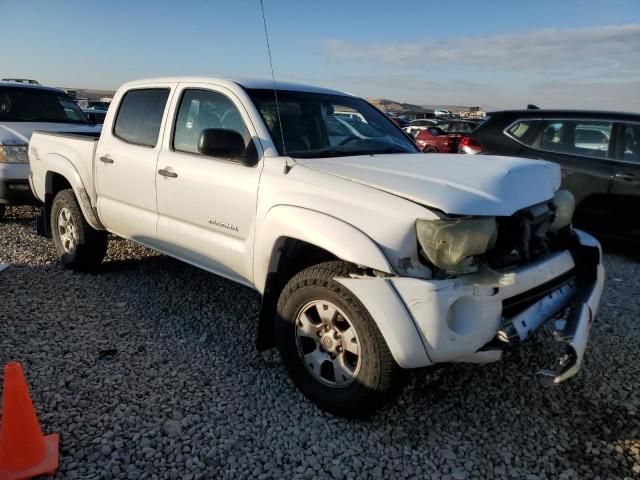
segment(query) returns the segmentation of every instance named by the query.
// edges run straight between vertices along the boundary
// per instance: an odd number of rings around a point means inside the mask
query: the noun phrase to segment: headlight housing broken
[[[431,220],[421,219],[416,219],[416,232],[418,241],[422,249],[423,254],[433,265],[450,273],[457,274],[469,273],[477,270],[478,266],[475,256],[485,253],[490,247],[494,245],[497,238],[497,227],[495,218],[468,218]]]

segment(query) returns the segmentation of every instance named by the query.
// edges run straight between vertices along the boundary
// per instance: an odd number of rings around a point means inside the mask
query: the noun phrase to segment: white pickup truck
[[[449,362],[485,363],[499,360],[503,351],[521,343],[545,323],[567,351],[543,377],[556,384],[575,374],[581,366],[590,328],[599,304],[604,275],[599,244],[591,236],[571,228],[573,201],[570,193],[560,190],[560,169],[556,164],[515,158],[421,154],[407,136],[384,115],[361,98],[331,90],[270,81],[183,77],[130,82],[118,90],[99,137],[35,132],[28,148],[32,190],[45,205],[37,223],[40,232],[51,236],[63,265],[76,270],[94,269],[103,261],[109,231],[258,290],[262,294],[257,343],[260,350],[277,346],[290,377],[306,396],[328,412],[349,417],[367,415],[389,399],[402,382],[402,370]],[[359,120],[348,129],[337,121],[336,112],[352,112]]]

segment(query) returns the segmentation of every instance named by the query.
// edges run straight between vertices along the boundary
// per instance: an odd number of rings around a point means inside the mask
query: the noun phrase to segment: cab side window
[[[223,129],[232,130],[240,133],[247,146],[251,140],[251,136],[238,110],[232,102],[222,94],[208,90],[194,89],[187,89],[183,93],[180,103],[174,129],[173,150],[190,153],[198,153],[197,143],[201,133],[206,129]]]
[[[157,142],[164,111],[170,90],[165,88],[156,89],[141,89],[128,91],[121,100],[114,126],[113,132],[115,136],[128,143],[155,148]]]

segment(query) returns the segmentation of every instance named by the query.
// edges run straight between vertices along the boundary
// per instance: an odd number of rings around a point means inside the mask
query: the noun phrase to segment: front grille
[[[549,228],[553,219],[553,203],[549,202],[536,205],[520,211],[509,217],[500,217],[496,219],[498,231],[496,243],[484,256],[484,260],[491,268],[498,269],[528,264],[537,259],[547,255],[550,251]]]

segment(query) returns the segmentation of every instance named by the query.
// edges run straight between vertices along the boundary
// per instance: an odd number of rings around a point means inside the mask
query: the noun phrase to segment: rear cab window
[[[164,112],[170,90],[169,88],[146,88],[131,90],[125,93],[120,103],[113,129],[113,135],[128,143],[149,147],[155,147],[157,143]]]

